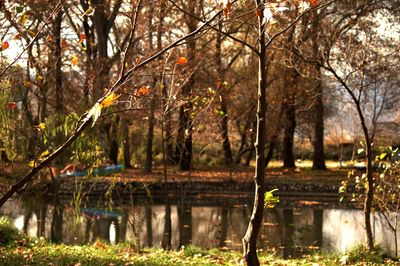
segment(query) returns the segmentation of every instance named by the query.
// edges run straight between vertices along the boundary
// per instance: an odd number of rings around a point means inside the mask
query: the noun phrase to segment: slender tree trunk
[[[219,247],[221,247],[221,248],[226,246],[226,242],[228,233],[228,225],[229,227],[228,219],[228,215],[229,211],[228,207],[224,206],[223,205],[221,212],[221,233],[219,241]]]
[[[313,162],[312,169],[324,170],[326,169],[324,151],[324,107],[322,93],[323,93],[322,89],[322,85],[319,79],[316,90],[317,95],[316,96],[314,108],[314,132],[313,147],[314,151],[313,156]]]
[[[295,168],[295,161],[293,152],[294,144],[294,136],[296,124],[296,120],[294,102],[292,98],[295,96],[289,96],[284,104],[285,120],[285,124],[283,142],[283,148],[282,152],[283,158],[283,163],[285,168]]]
[[[62,113],[63,111],[63,103],[62,80],[62,58],[61,35],[63,13],[61,9],[57,14],[57,15],[54,22],[55,26],[54,31],[55,47],[54,54],[56,62],[55,67],[55,85],[56,107],[55,105],[56,112]]]
[[[247,265],[259,265],[256,246],[258,233],[260,229],[263,220],[264,200],[265,188],[264,184],[265,180],[265,149],[266,127],[265,114],[267,105],[266,100],[267,79],[266,62],[266,52],[265,33],[263,23],[263,8],[264,0],[256,0],[256,5],[259,10],[258,23],[259,37],[258,64],[259,62],[258,77],[259,77],[257,99],[257,137],[255,145],[256,156],[255,179],[255,195],[253,209],[252,213],[246,233],[242,240],[243,244],[243,252],[245,261]]]
[[[129,127],[128,122],[126,118],[123,118],[122,121],[122,125],[123,143],[123,149],[124,167],[127,169],[132,168],[131,161],[130,145],[129,132]]]
[[[191,101],[193,88],[195,84],[195,73],[193,72],[188,79],[188,81],[182,89],[182,94],[183,100],[187,102],[180,107],[179,112],[179,126],[176,150],[176,155],[178,155],[178,161],[180,170],[189,170],[192,168],[193,146],[192,140],[193,134],[193,105]],[[186,48],[189,61],[189,67],[193,69],[196,61],[196,39],[192,39],[187,44]],[[198,21],[189,15],[185,15],[185,21],[189,32],[195,31]],[[197,1],[191,0],[187,2],[188,14],[196,14]]]
[[[109,135],[109,145],[110,143],[109,150],[109,158],[115,165],[118,164],[118,157],[119,147],[117,139],[117,135],[119,122],[120,117],[117,115],[114,119],[109,122],[111,123],[110,128],[108,133]]]
[[[315,245],[318,247],[322,247],[323,243],[323,209],[316,209],[314,210],[313,211],[313,217],[314,233]]]
[[[163,235],[161,246],[164,250],[170,250],[172,247],[172,231],[171,212],[171,206],[168,202],[165,206],[164,226],[164,230]]]
[[[186,245],[191,244],[192,236],[192,210],[191,206],[190,206],[185,203],[181,203],[179,207],[178,208],[178,213],[179,219],[178,223],[179,229],[179,247],[181,247]]]
[[[150,173],[152,172],[153,158],[153,142],[154,136],[155,116],[155,107],[156,109],[155,95],[153,95],[150,101],[150,113],[148,123],[148,128],[146,146],[146,154],[145,173]]]
[[[294,255],[294,248],[293,237],[294,231],[293,222],[294,224],[293,210],[291,209],[284,209],[283,212],[283,229],[284,227],[283,233],[284,231],[283,240],[283,246],[284,244],[283,255],[284,259],[287,259]]]
[[[321,68],[318,66],[316,66],[316,81],[315,90],[316,96],[314,108],[314,128],[313,151],[314,149],[313,158],[313,162],[312,169],[324,170],[326,169],[324,151],[324,114],[323,91],[323,86],[321,78]],[[312,24],[313,30],[312,29],[313,50],[313,57],[315,60],[319,60],[319,53],[318,32],[319,18],[317,13],[313,13],[313,20]]]
[[[153,91],[150,101],[150,111],[148,123],[148,128],[146,144],[146,159],[144,172],[148,174],[152,172],[153,158],[153,146],[154,132],[155,120],[155,116],[156,100],[155,102],[156,95],[157,75],[153,73],[153,81],[152,85]],[[152,16],[153,18],[154,9],[151,4],[149,7],[149,14],[148,25],[149,29],[148,33],[149,45],[150,50],[154,50],[152,25],[153,23]]]
[[[146,219],[146,223],[147,241],[147,247],[152,247],[153,245],[153,238],[152,221],[152,207],[148,202],[145,207]]]
[[[217,32],[216,47],[216,53],[215,58],[218,78],[217,83],[217,89],[220,93],[219,99],[220,105],[220,110],[222,113],[222,117],[220,120],[221,133],[222,137],[224,157],[225,165],[229,166],[233,163],[232,152],[229,137],[228,121],[229,119],[228,115],[227,100],[227,96],[226,89],[224,86],[224,70],[222,64],[221,46],[222,44],[222,23],[220,23],[218,27],[219,27],[219,31]]]
[[[62,228],[63,222],[63,213],[64,209],[63,207],[58,200],[56,200],[54,206],[53,217],[51,227],[51,241],[57,243],[58,243],[62,242],[63,234]]]
[[[372,147],[372,143],[373,139],[369,135],[368,127],[367,127],[365,119],[364,114],[361,108],[361,104],[359,100],[351,89],[347,84],[336,72],[329,64],[327,69],[328,69],[342,85],[352,99],[357,111],[362,129],[363,131],[366,149],[366,158],[367,162],[366,169],[367,184],[365,194],[364,209],[365,231],[366,229],[367,245],[369,250],[373,251],[374,247],[374,243],[371,223],[371,219],[372,205],[374,197],[374,183],[372,162],[373,158]]]

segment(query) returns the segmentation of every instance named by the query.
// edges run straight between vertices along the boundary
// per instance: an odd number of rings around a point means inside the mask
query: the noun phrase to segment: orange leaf
[[[309,0],[310,5],[313,7],[317,6],[318,4],[318,0]]]
[[[53,42],[54,40],[54,38],[52,34],[48,34],[46,40],[46,42]]]
[[[16,104],[15,102],[8,102],[7,104],[7,108],[11,110],[15,109],[17,105]]]
[[[87,39],[85,34],[83,33],[80,34],[80,39],[82,40],[86,40]]]
[[[232,11],[232,5],[230,1],[228,1],[225,6],[223,10],[223,11],[225,18],[229,18],[230,14]]]
[[[61,44],[61,46],[64,50],[68,45],[68,44],[66,40],[64,39],[62,39]]]
[[[134,95],[139,97],[144,96],[146,96],[150,91],[150,86],[144,86],[140,87],[140,88],[136,90]]]
[[[186,57],[179,57],[176,63],[178,65],[183,65],[188,63],[188,61]]]
[[[9,49],[9,45],[8,41],[6,41],[2,43],[1,47],[1,51],[3,51],[7,49],[8,47]]]
[[[77,56],[74,56],[71,60],[71,65],[77,65],[79,60]]]
[[[15,35],[13,39],[16,40],[21,40],[22,38],[21,34],[19,33]]]
[[[117,99],[118,99],[120,95],[118,95],[113,92],[107,96],[100,104],[100,106],[104,108],[107,107],[108,107],[115,103]]]

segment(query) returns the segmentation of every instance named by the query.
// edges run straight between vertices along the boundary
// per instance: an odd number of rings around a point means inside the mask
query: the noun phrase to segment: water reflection
[[[147,246],[162,247],[166,249],[175,249],[181,246],[191,244],[205,248],[224,247],[231,249],[241,249],[241,239],[246,230],[247,222],[251,212],[251,207],[246,205],[208,206],[193,206],[184,202],[177,204],[152,204],[148,202],[140,205],[122,206],[109,209],[104,203],[97,206],[83,206],[79,209],[73,208],[67,203],[54,202],[47,203],[38,199],[29,199],[6,203],[0,212],[13,218],[17,227],[22,231],[32,236],[45,237],[55,242],[62,242],[70,244],[90,243],[100,239],[113,244],[128,241],[140,247]],[[322,248],[329,251],[342,251],[364,240],[363,215],[361,211],[357,210],[334,209],[308,206],[293,208],[276,208],[266,211],[258,242],[259,247],[265,249],[274,248],[286,258],[300,254],[306,247]],[[383,220],[377,215],[374,219],[374,227],[377,241],[387,248],[394,249],[394,239],[392,235],[387,229]]]

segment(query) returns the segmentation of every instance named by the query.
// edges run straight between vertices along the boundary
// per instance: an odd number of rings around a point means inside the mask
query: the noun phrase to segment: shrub
[[[3,245],[8,244],[22,237],[21,236],[21,235],[17,228],[15,228],[10,219],[6,217],[0,217],[0,244]]]

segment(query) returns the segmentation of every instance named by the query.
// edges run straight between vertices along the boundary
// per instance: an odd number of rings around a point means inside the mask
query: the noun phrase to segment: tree
[[[317,27],[324,33],[320,35],[325,36],[323,51],[317,59],[314,55],[301,56],[307,61],[315,63],[333,76],[333,77],[347,93],[356,110],[359,120],[364,139],[366,167],[366,180],[364,208],[364,217],[368,248],[372,250],[374,246],[371,222],[371,216],[374,195],[373,154],[372,147],[379,118],[384,110],[392,106],[390,99],[397,98],[388,96],[391,90],[389,85],[391,76],[386,73],[392,72],[397,58],[390,57],[386,54],[393,54],[393,49],[390,44],[384,48],[377,43],[387,43],[384,36],[374,30],[375,24],[373,16],[385,7],[385,3],[378,3],[373,1],[336,4],[335,9],[345,10],[341,16],[334,15],[325,17],[326,21],[323,28],[320,23]],[[333,13],[327,11],[327,14],[337,14]],[[366,62],[375,62],[372,65]]]

